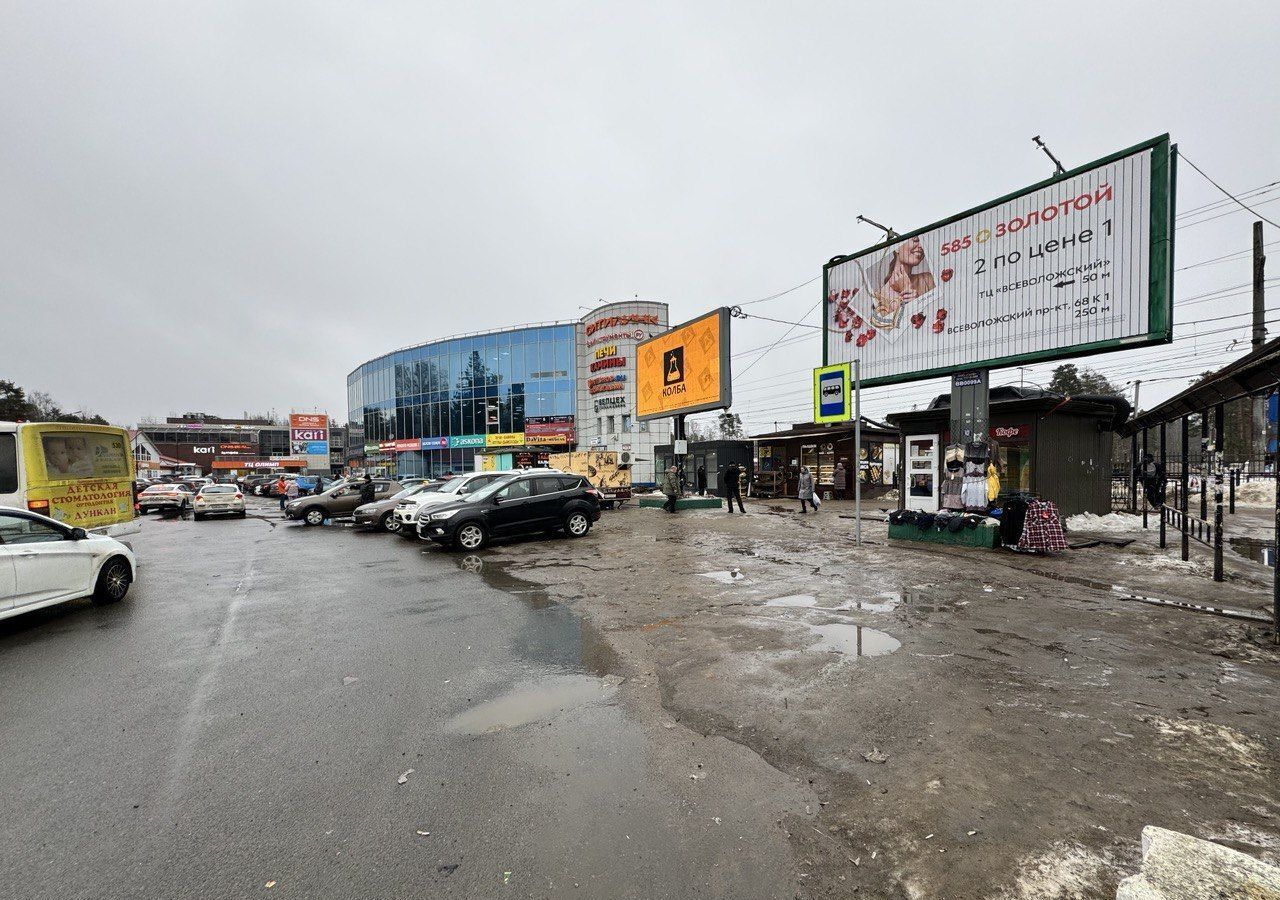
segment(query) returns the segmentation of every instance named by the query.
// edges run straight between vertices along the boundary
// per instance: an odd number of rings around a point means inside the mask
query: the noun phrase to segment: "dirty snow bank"
[[[1236,493],[1237,504],[1251,506],[1274,506],[1276,499],[1275,481],[1269,478],[1262,480],[1253,480],[1237,486]]]
[[[1142,519],[1138,515],[1119,513],[1111,513],[1101,516],[1091,513],[1082,513],[1070,517],[1065,520],[1065,526],[1067,530],[1073,532],[1124,533],[1142,530]]]

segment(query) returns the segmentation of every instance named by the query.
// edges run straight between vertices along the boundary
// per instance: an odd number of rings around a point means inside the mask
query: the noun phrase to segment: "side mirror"
[[[80,541],[88,538],[87,532],[82,527],[74,527],[70,533],[70,539],[74,541]]]

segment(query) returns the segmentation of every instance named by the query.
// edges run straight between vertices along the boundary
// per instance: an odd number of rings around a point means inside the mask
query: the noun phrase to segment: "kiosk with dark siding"
[[[1029,491],[1055,503],[1064,517],[1087,511],[1101,515],[1110,513],[1112,468],[1115,432],[1130,416],[1130,404],[1121,397],[1095,395],[1070,397],[1036,388],[1001,387],[990,390],[990,438],[997,446],[1002,495],[1017,490]],[[923,410],[890,414],[887,418],[902,434],[900,457],[903,466],[901,507],[937,511],[943,452],[950,439],[950,396],[944,393]]]

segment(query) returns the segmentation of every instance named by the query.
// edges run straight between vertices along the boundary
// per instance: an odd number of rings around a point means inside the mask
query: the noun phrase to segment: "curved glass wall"
[[[575,323],[526,327],[443,340],[378,357],[360,366],[348,376],[349,425],[362,427],[366,445],[392,440],[470,436],[524,431],[526,416],[575,415]],[[396,454],[395,467],[397,474],[436,475],[473,469],[475,448],[414,450]]]

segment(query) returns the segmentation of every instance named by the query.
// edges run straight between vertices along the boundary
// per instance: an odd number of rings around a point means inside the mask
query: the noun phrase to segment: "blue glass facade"
[[[378,357],[358,367],[348,377],[349,426],[362,428],[366,445],[383,441],[523,432],[526,417],[576,414],[575,322],[518,328],[441,340]],[[415,450],[396,454],[395,467],[398,474],[437,475],[449,470],[456,472],[474,469],[474,449]]]

